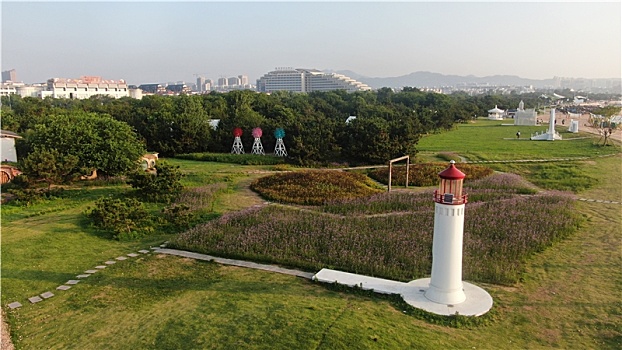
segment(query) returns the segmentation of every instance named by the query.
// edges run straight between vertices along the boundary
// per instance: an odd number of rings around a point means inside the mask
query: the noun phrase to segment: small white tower
[[[551,108],[550,113],[549,126],[548,131],[541,134],[532,135],[530,139],[533,140],[547,140],[551,141],[558,140],[562,140],[562,136],[555,130],[555,123],[556,125],[555,118],[555,108]]]
[[[430,283],[430,287],[425,294],[426,298],[434,302],[445,304],[458,304],[466,300],[466,296],[463,289],[462,276],[462,258],[464,215],[465,204],[467,200],[467,195],[462,193],[462,187],[465,174],[456,168],[452,159],[449,167],[438,174],[441,179],[439,187],[434,194],[435,209],[432,270]]]
[[[283,128],[277,128],[274,133],[276,140],[276,142],[274,154],[276,156],[283,157],[287,157],[287,152],[283,141],[284,135],[285,137],[285,132]]]
[[[262,131],[261,128],[257,127],[252,130],[252,134],[254,138],[254,142],[252,148],[252,154],[264,155],[265,154],[264,149],[261,142]]]
[[[241,139],[241,137],[243,133],[241,128],[237,127],[238,128],[235,128],[233,133],[234,135],[234,142],[233,144],[231,153],[234,154],[243,154],[245,153]]]

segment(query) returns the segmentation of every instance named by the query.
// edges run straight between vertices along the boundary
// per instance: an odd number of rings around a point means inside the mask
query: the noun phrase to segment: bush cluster
[[[202,212],[210,211],[216,194],[227,186],[223,184],[215,184],[184,190],[180,182],[182,175],[176,166],[170,166],[165,161],[156,165],[157,173],[141,172],[134,173],[128,181],[137,191],[127,194],[121,198],[112,198],[108,197],[100,198],[95,204],[95,208],[89,208],[85,213],[96,227],[112,232],[113,237],[119,239],[130,239],[140,237],[157,229],[173,232],[178,232],[188,228],[197,223],[197,219]],[[171,203],[156,214],[149,213],[137,198],[152,202]]]
[[[366,176],[361,174],[339,171],[302,171],[276,174],[258,179],[251,184],[251,188],[267,199],[279,202],[307,205],[321,205],[328,201],[364,197],[368,196],[381,191],[376,184]]]

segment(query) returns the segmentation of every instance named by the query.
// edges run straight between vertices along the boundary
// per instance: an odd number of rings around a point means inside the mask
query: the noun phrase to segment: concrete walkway
[[[156,253],[166,254],[207,261],[212,261],[220,264],[227,265],[250,268],[267,271],[284,274],[300,277],[308,279],[312,279],[315,274],[292,269],[282,268],[274,265],[262,264],[247,261],[223,258],[216,257],[204,254],[203,254],[180,250],[163,248],[155,250]]]

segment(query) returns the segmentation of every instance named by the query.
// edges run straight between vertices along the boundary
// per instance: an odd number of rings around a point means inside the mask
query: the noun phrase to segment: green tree
[[[70,114],[49,116],[43,123],[35,125],[34,130],[25,136],[29,151],[35,152],[48,152],[55,155],[59,160],[71,156],[77,158],[73,168],[67,172],[67,176],[89,173],[93,170],[110,175],[120,175],[125,174],[137,168],[140,157],[145,153],[144,147],[128,124],[117,121],[108,116],[81,112],[75,112]]]

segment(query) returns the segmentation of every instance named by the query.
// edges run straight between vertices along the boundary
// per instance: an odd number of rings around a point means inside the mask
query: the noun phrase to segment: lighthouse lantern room
[[[463,185],[463,181],[465,177],[465,174],[455,167],[455,161],[452,160],[448,168],[438,174],[441,179],[438,190],[435,191],[434,198],[437,203],[448,205],[457,205],[466,204],[467,200],[467,195],[462,193]]]

